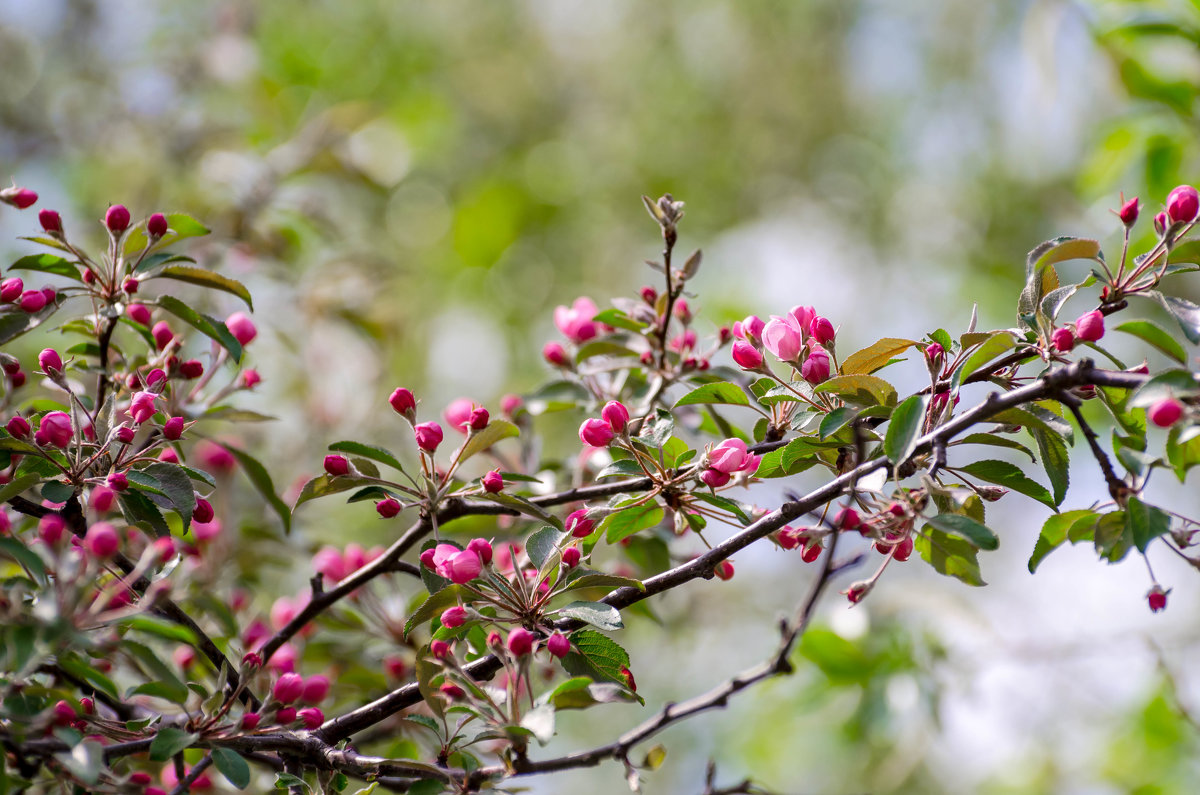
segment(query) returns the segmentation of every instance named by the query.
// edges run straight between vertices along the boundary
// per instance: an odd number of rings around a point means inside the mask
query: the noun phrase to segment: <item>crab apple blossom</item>
[[[257,728],[261,721],[261,714],[256,712],[248,712],[243,714],[240,720],[240,728],[244,731],[252,731]]]
[[[835,339],[836,332],[830,320],[822,316],[816,316],[812,320],[808,328],[810,336],[819,344],[823,346],[827,345]]]
[[[1168,591],[1164,590],[1160,585],[1155,584],[1147,594],[1147,599],[1148,605],[1151,611],[1156,613],[1166,609],[1167,603]]]
[[[449,642],[441,639],[433,639],[430,644],[430,654],[437,659],[446,659],[452,652],[452,648]]]
[[[589,297],[578,297],[570,307],[559,305],[554,312],[554,323],[563,335],[576,344],[584,342],[597,336],[599,330],[597,324],[593,320],[599,310],[595,303]]]
[[[740,322],[740,334],[737,324],[735,324],[734,332],[736,336],[740,336],[751,342],[759,342],[766,323],[755,315],[749,315]]]
[[[755,371],[761,368],[764,360],[761,352],[751,344],[742,340],[734,341],[731,351],[732,358],[738,366],[746,370]]]
[[[565,367],[569,366],[569,360],[565,349],[560,343],[551,341],[545,344],[542,350],[542,355],[545,361],[552,365],[559,367]]]
[[[57,351],[52,348],[46,348],[41,351],[38,357],[39,365],[44,373],[55,374],[61,371],[63,367],[63,362]]]
[[[559,632],[555,632],[546,640],[546,647],[550,654],[559,659],[564,658],[570,650],[571,645],[569,640],[566,636]]]
[[[115,555],[120,546],[120,540],[116,530],[112,525],[106,522],[96,522],[89,527],[84,539],[85,546],[92,555],[100,559],[107,559]]]
[[[206,524],[212,522],[214,518],[214,509],[209,501],[201,497],[197,497],[193,511],[193,520],[202,524]]]
[[[129,304],[126,308],[126,314],[130,319],[139,324],[148,327],[151,323],[151,312],[149,308],[142,304]]]
[[[444,682],[439,687],[439,692],[449,699],[455,701],[463,699],[466,695],[464,690],[458,685],[451,682]]]
[[[272,695],[275,700],[283,704],[289,704],[299,699],[303,693],[304,681],[300,675],[295,673],[285,673],[278,678],[272,689]]]
[[[729,474],[713,468],[707,468],[700,474],[699,478],[703,483],[711,488],[719,488],[728,484],[733,477]]]
[[[466,609],[459,605],[455,605],[444,610],[440,617],[441,624],[448,628],[456,628],[463,625],[466,621],[468,616]]]
[[[302,722],[305,728],[310,730],[314,730],[320,727],[324,722],[324,715],[321,709],[314,707],[307,707],[299,710],[297,716]]]
[[[46,307],[49,302],[42,291],[34,290],[28,290],[20,294],[18,303],[23,312],[32,314],[40,311]]]
[[[820,556],[823,551],[823,546],[819,543],[816,542],[804,547],[801,554],[802,560],[807,563],[815,562]]]
[[[341,551],[327,544],[315,553],[312,560],[313,569],[324,576],[326,581],[333,583],[338,582],[344,578],[348,572]]]
[[[451,402],[446,408],[443,414],[443,419],[450,428],[464,434],[468,432],[472,413],[476,407],[475,403],[467,398],[460,398]]]
[[[1185,408],[1181,402],[1172,397],[1166,397],[1152,404],[1147,412],[1147,416],[1154,425],[1164,428],[1174,425],[1182,416]]]
[[[22,280],[18,277],[9,277],[0,282],[0,302],[11,303],[16,301],[21,297],[24,290],[24,285]]]
[[[180,416],[175,416],[170,418],[164,423],[162,431],[164,437],[169,440],[178,440],[182,436],[184,428],[184,418]]]
[[[562,563],[568,568],[573,568],[579,564],[581,557],[581,551],[576,547],[572,546],[562,550]]]
[[[376,511],[382,518],[389,519],[394,517],[400,513],[402,509],[401,503],[392,497],[388,497],[376,503]]]
[[[325,700],[329,693],[331,685],[330,680],[324,675],[317,674],[307,678],[304,681],[300,701],[309,704],[318,704]]]
[[[296,708],[288,706],[277,709],[275,716],[275,722],[281,725],[287,725],[292,723],[296,720],[297,712]]]
[[[612,427],[604,419],[590,418],[581,423],[578,435],[583,444],[593,447],[607,447],[615,437]]]
[[[1172,223],[1184,223],[1194,221],[1200,209],[1200,195],[1195,188],[1189,185],[1180,185],[1171,191],[1167,198],[1166,211]]]
[[[39,223],[44,231],[52,235],[56,235],[61,234],[63,230],[61,216],[56,210],[44,209],[39,212],[38,218]]]
[[[492,562],[493,556],[493,549],[492,545],[488,540],[481,538],[473,538],[466,546],[467,551],[474,552],[479,558],[483,565],[488,565]]]
[[[242,346],[246,346],[257,337],[258,332],[256,326],[250,317],[239,311],[232,314],[227,317],[225,323],[228,329]]]
[[[489,493],[497,493],[503,490],[504,486],[504,480],[499,470],[491,470],[483,475],[481,479],[481,484],[484,490]]]
[[[171,344],[174,339],[174,333],[169,324],[165,321],[160,321],[153,326],[151,332],[157,348],[161,351]]]
[[[73,427],[70,415],[58,411],[48,413],[42,417],[38,432],[44,436],[45,443],[58,448],[66,448],[73,436]]]
[[[109,488],[117,492],[123,492],[128,488],[129,482],[127,476],[121,472],[115,472],[107,476],[106,482]]]
[[[1136,223],[1139,213],[1139,201],[1137,197],[1133,197],[1127,201],[1125,201],[1116,213],[1123,224],[1127,227],[1131,227]]]
[[[588,536],[593,532],[595,525],[593,521],[588,518],[586,509],[578,509],[567,516],[564,522],[565,530],[576,538],[584,538]]]
[[[15,414],[8,422],[6,427],[10,435],[19,439],[25,439],[29,437],[31,432],[31,427],[28,421],[23,417]]]
[[[533,634],[523,627],[517,627],[510,631],[507,640],[507,648],[515,657],[522,657],[528,655],[532,650],[534,638]]]
[[[147,233],[153,238],[160,238],[168,233],[168,222],[166,217],[161,213],[153,213],[147,220],[146,225]]]
[[[242,388],[247,389],[252,389],[262,381],[262,377],[256,369],[245,369],[240,376],[240,383]]]
[[[414,426],[414,438],[419,448],[425,452],[431,455],[435,452],[443,440],[443,431],[440,425],[436,422],[431,421],[429,422],[421,423]]]
[[[323,467],[327,474],[334,477],[349,475],[350,467],[349,460],[344,456],[336,454],[332,454],[324,456]]]
[[[610,401],[601,409],[601,418],[606,421],[614,432],[618,434],[624,432],[629,421],[630,415],[628,410],[620,401]]]
[[[854,530],[860,528],[861,520],[859,514],[852,508],[846,507],[838,511],[833,520],[833,526],[841,530]]]
[[[731,561],[726,559],[718,562],[714,568],[714,572],[715,576],[724,581],[731,580],[734,576],[734,567]]]
[[[115,234],[123,233],[129,226],[131,218],[129,210],[122,205],[111,205],[105,213],[104,222],[109,231]]]
[[[1065,327],[1061,327],[1054,330],[1051,339],[1054,348],[1063,353],[1069,352],[1075,347],[1075,336],[1069,328]]]
[[[180,374],[183,378],[191,380],[198,378],[204,374],[204,366],[199,360],[193,359],[180,362],[179,370]]]
[[[737,438],[730,438],[723,441],[711,449],[707,455],[709,468],[728,474],[739,472],[747,472],[752,473],[756,471],[760,462],[760,457],[749,452],[745,442]]]
[[[1078,338],[1088,342],[1095,342],[1102,338],[1105,332],[1104,315],[1098,310],[1092,310],[1079,317],[1076,321],[1075,326]]]
[[[829,379],[830,373],[830,357],[824,349],[819,347],[813,347],[801,367],[801,376],[811,384],[818,385]]]
[[[38,194],[34,191],[27,188],[14,186],[6,189],[0,190],[0,202],[4,202],[18,209],[26,209],[36,203],[38,199]]]
[[[519,395],[513,394],[506,394],[500,398],[500,405],[502,413],[506,416],[511,418],[516,415],[523,405],[523,400]]]

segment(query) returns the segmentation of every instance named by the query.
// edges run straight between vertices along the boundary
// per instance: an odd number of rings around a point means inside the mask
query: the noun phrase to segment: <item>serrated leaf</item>
[[[647,327],[647,324],[639,322],[633,319],[625,313],[615,308],[611,308],[600,312],[592,318],[594,322],[604,324],[616,328],[620,328],[631,331],[640,332]]]
[[[741,387],[729,382],[714,382],[700,386],[681,397],[674,405],[677,408],[681,406],[700,404],[716,404],[749,406],[749,400]]]
[[[954,386],[963,383],[973,374],[991,363],[1001,355],[1015,346],[1015,341],[1011,333],[1004,330],[993,334],[970,355],[959,369],[955,371]]]
[[[157,278],[166,278],[226,292],[236,296],[245,302],[249,308],[253,310],[252,298],[246,287],[236,280],[201,268],[184,265],[169,265],[147,276],[146,280]]]
[[[130,489],[118,495],[118,502],[124,518],[127,522],[152,532],[156,538],[170,536],[170,529],[157,506],[143,494],[136,490]]]
[[[1155,506],[1147,504],[1135,496],[1130,496],[1126,508],[1126,520],[1133,542],[1141,552],[1145,552],[1150,542],[1154,539],[1169,532],[1170,524],[1170,518],[1168,514]]]
[[[968,516],[960,514],[941,514],[924,519],[932,526],[948,534],[958,536],[966,540],[975,547],[986,550],[996,550],[999,545],[999,540],[993,531],[981,523]]]
[[[295,787],[301,788],[305,791],[311,791],[311,787],[301,778],[292,774],[280,772],[276,774],[274,785],[275,789],[289,790]],[[408,791],[412,793],[412,788]]]
[[[156,300],[156,305],[184,321],[203,334],[216,342],[228,351],[235,362],[241,361],[243,350],[242,346],[230,331],[224,322],[200,313],[181,301],[169,295],[165,295]]]
[[[969,475],[1013,490],[1026,495],[1054,509],[1056,505],[1053,497],[1047,489],[1027,476],[1016,466],[1008,462],[997,460],[985,460],[954,468]]]
[[[404,471],[402,465],[396,457],[385,448],[360,442],[346,440],[329,445],[328,450],[335,452],[343,452],[369,459],[388,465],[400,471]]]
[[[955,444],[981,444],[1018,450],[1029,456],[1031,463],[1036,461],[1036,457],[1031,449],[1025,445],[1015,440],[999,434],[990,433],[974,433],[957,440]]]
[[[526,712],[521,718],[520,726],[530,731],[540,744],[545,745],[552,739],[555,731],[555,707],[551,704],[543,704]]]
[[[634,507],[620,509],[604,518],[599,529],[603,533],[607,543],[614,544],[642,530],[656,526],[661,522],[664,516],[663,508],[651,501]]]
[[[906,461],[913,452],[920,437],[928,398],[923,395],[913,395],[904,401],[893,411],[886,434],[883,447],[885,455],[897,468]]]
[[[13,305],[9,307],[7,311],[0,311],[0,345],[6,344],[39,326],[58,310],[58,301],[48,303],[46,307],[36,313],[30,314],[23,311]]]
[[[848,356],[842,364],[841,371],[844,375],[870,374],[880,369],[890,363],[892,359],[917,344],[916,341],[900,338],[883,338],[869,346]]]
[[[525,545],[526,553],[535,569],[540,570],[557,550],[566,535],[552,526],[546,526],[531,534],[528,538]]]
[[[459,603],[462,593],[458,585],[450,584],[433,593],[410,615],[405,624],[404,631],[405,637],[408,637],[415,628],[428,621],[449,607]]]
[[[244,790],[250,782],[251,776],[249,766],[243,757],[235,751],[228,748],[218,747],[211,750],[214,764],[218,770],[231,784],[239,790]]]
[[[836,395],[846,402],[859,406],[895,406],[898,396],[896,389],[887,381],[876,376],[858,374],[833,376],[815,388],[814,392]]]
[[[595,587],[615,588],[624,587],[632,587],[645,592],[645,585],[639,580],[616,575],[597,572],[586,572],[566,582],[563,592],[567,591]]]
[[[1156,292],[1155,296],[1174,318],[1179,325],[1185,336],[1192,344],[1200,344],[1200,306],[1185,299],[1173,296],[1167,296]]]
[[[522,514],[533,517],[547,524],[551,524],[557,528],[562,528],[562,521],[531,501],[520,496],[503,492],[493,494],[485,493],[477,495],[478,498],[504,505]]]
[[[569,618],[577,619],[605,631],[612,631],[623,629],[624,625],[618,610],[610,605],[598,602],[575,601],[555,611],[559,615]]]
[[[1117,326],[1114,330],[1130,334],[1141,339],[1176,361],[1181,364],[1187,365],[1187,354],[1184,348],[1169,334],[1158,326],[1148,321],[1142,320],[1132,320]]]
[[[1063,438],[1045,427],[1031,426],[1029,430],[1037,444],[1042,457],[1042,467],[1046,472],[1051,484],[1055,506],[1061,505],[1065,497],[1070,481],[1070,468],[1069,451]]]
[[[155,244],[154,249],[161,248],[183,239],[207,235],[211,230],[189,215],[177,212],[165,214],[168,224],[168,233]],[[143,226],[139,225],[128,233],[125,240],[124,249],[127,254],[133,254],[140,253],[146,246],[149,241]]]
[[[623,685],[626,681],[620,669],[629,667],[630,662],[628,653],[616,642],[594,630],[584,629],[570,634],[573,650],[589,665],[606,678]]]
[[[179,643],[195,646],[198,640],[193,632],[189,629],[157,616],[148,614],[142,614],[123,619],[119,622],[120,626]]]
[[[10,266],[9,270],[24,270],[41,272],[65,277],[82,282],[82,277],[78,266],[70,261],[51,254],[39,254],[22,257]]]
[[[858,414],[857,410],[849,406],[843,406],[831,411],[824,416],[820,423],[818,433],[823,441],[851,423]]]
[[[1200,463],[1200,435],[1184,436],[1184,429],[1179,424],[1169,430],[1166,446],[1167,459],[1181,483],[1186,481],[1187,474],[1190,469]]]
[[[149,465],[143,471],[155,478],[162,491],[175,507],[176,512],[180,517],[184,532],[189,527],[196,502],[196,498],[191,479],[185,471],[177,465],[164,462],[157,462]]]
[[[645,473],[637,461],[630,459],[619,459],[605,466],[596,476],[597,481],[608,477],[644,477]]]
[[[126,638],[121,644],[122,648],[137,659],[161,688],[161,693],[155,694],[177,704],[183,704],[187,701],[189,692],[184,682],[180,680],[173,667],[166,665],[149,647]]]
[[[198,735],[173,727],[162,727],[156,734],[149,747],[149,757],[151,761],[160,762],[168,761],[176,754],[188,748],[198,739]]]
[[[1052,515],[1044,523],[1032,554],[1027,565],[1029,572],[1034,573],[1042,561],[1055,549],[1067,540],[1069,532],[1073,526],[1082,521],[1094,521],[1099,518],[1098,514],[1090,510],[1074,510]]]
[[[485,451],[501,440],[519,435],[519,429],[513,423],[503,420],[492,420],[486,428],[473,434],[465,443],[459,458],[460,462],[468,459],[477,453]]]
[[[236,458],[242,470],[255,488],[273,509],[282,522],[285,534],[290,534],[291,526],[291,510],[276,493],[272,480],[265,468],[257,459],[244,451],[225,442],[216,442]]]
[[[959,537],[953,536],[929,525],[925,525],[922,531],[914,539],[915,548],[922,558],[941,574],[954,577],[969,585],[982,586],[986,584],[982,579],[977,559],[978,549],[971,543]]]
[[[674,416],[669,412],[661,408],[656,410],[656,415],[652,418],[647,418],[643,425],[637,438],[653,448],[660,448],[672,434],[674,430]]]

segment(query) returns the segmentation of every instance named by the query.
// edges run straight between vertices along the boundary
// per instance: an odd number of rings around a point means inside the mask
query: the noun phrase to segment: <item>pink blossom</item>
[[[489,565],[493,558],[493,548],[491,544],[488,540],[481,538],[473,538],[467,545],[467,550],[471,551],[478,555],[483,565]]]
[[[467,398],[460,398],[451,402],[445,409],[443,416],[448,426],[455,430],[465,434],[470,426],[471,415],[476,406],[474,402]]]
[[[197,541],[202,542],[206,542],[216,538],[220,535],[223,529],[223,525],[219,519],[213,518],[209,521],[199,521],[194,519],[191,526],[192,532]]]
[[[151,418],[156,411],[154,403],[159,396],[158,394],[147,391],[143,391],[135,394],[127,412],[134,422],[140,424]]]
[[[514,656],[521,657],[531,653],[534,638],[531,632],[522,627],[517,627],[510,632],[508,637],[507,644],[508,649]]]
[[[20,295],[19,302],[20,308],[27,313],[35,313],[41,310],[46,306],[48,302],[45,296],[41,291],[31,290],[27,290]]]
[[[166,348],[174,339],[174,333],[169,324],[165,321],[160,321],[153,326],[151,332],[157,348],[160,351]]]
[[[508,417],[512,417],[519,411],[523,404],[523,400],[519,395],[511,394],[506,394],[500,400],[500,406],[503,413]]]
[[[731,479],[731,475],[713,468],[707,468],[700,474],[700,480],[708,486],[715,489],[728,484]]]
[[[1117,213],[1118,217],[1126,227],[1132,227],[1138,218],[1139,212],[1139,207],[1138,198],[1134,197],[1123,204]]]
[[[261,375],[254,369],[246,369],[241,374],[241,386],[246,389],[251,389],[262,381]]]
[[[304,679],[297,673],[285,673],[275,682],[272,692],[273,698],[280,703],[289,704],[300,698],[304,689]]]
[[[301,701],[308,704],[318,704],[325,700],[328,695],[331,684],[329,678],[319,674],[309,677],[304,680],[303,689],[300,698]]]
[[[830,358],[827,352],[822,348],[814,346],[805,360],[801,368],[801,376],[811,384],[816,385],[822,383],[830,377]]]
[[[1058,351],[1064,353],[1071,351],[1075,344],[1075,337],[1069,328],[1063,327],[1054,330],[1051,338],[1053,347]]]
[[[388,497],[376,503],[375,509],[381,517],[386,519],[394,517],[399,514],[402,509],[401,503],[392,497]]]
[[[821,316],[817,316],[813,318],[809,327],[809,333],[819,345],[827,345],[835,339],[835,330],[830,320]]]
[[[1173,223],[1192,222],[1200,210],[1200,195],[1195,188],[1189,185],[1180,185],[1171,191],[1167,199],[1167,213]]]
[[[244,313],[239,311],[232,314],[226,319],[225,323],[229,330],[241,345],[245,346],[255,339],[258,333],[254,322]]]
[[[42,417],[39,429],[39,434],[43,435],[46,443],[55,447],[64,448],[70,443],[73,435],[73,428],[70,416],[63,412],[50,412]]]
[[[58,233],[62,233],[62,222],[60,214],[54,210],[44,209],[39,212],[38,219],[44,231],[52,235]]]
[[[130,221],[130,214],[127,208],[120,204],[110,206],[106,212],[105,217],[105,224],[110,231],[116,234],[123,232],[128,228]]]
[[[1079,317],[1076,321],[1076,334],[1081,339],[1090,342],[1095,342],[1102,338],[1105,332],[1104,315],[1098,310],[1093,310]]]
[[[753,454],[748,452],[745,442],[737,438],[731,438],[723,441],[708,452],[709,467],[720,472],[727,474],[738,472],[753,472],[757,470],[760,458]]]
[[[565,349],[560,343],[551,341],[545,344],[542,351],[543,358],[549,363],[555,366],[562,367],[568,366],[569,362]]]
[[[161,213],[154,213],[148,219],[146,223],[146,228],[150,237],[155,238],[160,238],[166,234],[168,230],[168,222],[165,216]]]
[[[323,467],[327,474],[333,477],[348,475],[350,466],[349,461],[345,456],[334,454],[324,456]]]
[[[740,336],[748,341],[755,342],[760,340],[765,324],[760,318],[755,315],[750,315],[740,322],[740,328],[736,323],[734,331],[735,335]]]
[[[52,348],[46,348],[41,351],[38,357],[38,361],[42,371],[48,374],[56,373],[61,371],[63,367],[63,363],[59,354]]]
[[[1152,405],[1147,412],[1148,417],[1154,425],[1164,428],[1172,426],[1183,416],[1184,410],[1183,403],[1172,397],[1165,397]]]
[[[610,401],[603,408],[601,412],[601,418],[604,419],[615,433],[620,433],[624,431],[628,423],[630,415],[628,410],[620,401]]]
[[[432,455],[443,440],[443,431],[439,424],[433,421],[417,424],[414,428],[414,437],[417,444],[420,449]]]
[[[0,282],[0,301],[7,303],[13,302],[20,298],[24,290],[24,285],[22,280],[18,277],[9,277]]]
[[[27,188],[14,186],[10,188],[0,190],[0,201],[1,201],[19,209],[25,209],[36,203],[38,199],[38,194],[32,190]]]
[[[314,556],[312,562],[314,570],[322,574],[327,582],[334,583],[341,581],[347,573],[345,563],[341,551],[330,545],[325,545]]]
[[[598,311],[596,304],[588,297],[581,297],[576,299],[570,308],[561,305],[556,308],[554,314],[554,320],[557,327],[562,334],[575,343],[582,343],[596,336],[598,332],[597,324],[592,321]]]
[[[466,609],[459,605],[453,605],[442,612],[440,619],[442,625],[451,629],[462,626],[466,622],[468,615]]]
[[[739,366],[746,370],[755,371],[762,367],[763,361],[763,356],[753,345],[748,342],[742,340],[734,341],[731,353],[734,360]]]
[[[788,313],[790,317],[794,319],[795,323],[794,327],[806,334],[813,320],[816,316],[815,309],[811,306],[794,306]]]
[[[570,640],[560,632],[556,632],[551,635],[547,641],[547,650],[555,657],[561,659],[570,651]]]
[[[106,522],[96,522],[89,527],[84,539],[85,546],[91,554],[97,558],[104,559],[112,557],[118,550],[120,546],[120,540],[116,530],[112,525]]]
[[[593,447],[607,447],[615,437],[613,430],[609,424],[602,419],[590,418],[582,423],[579,430],[579,437],[584,444]]]
[[[481,479],[481,484],[485,492],[492,493],[497,493],[503,490],[504,486],[504,480],[499,470],[493,470],[484,474]]]
[[[803,342],[801,333],[782,318],[773,315],[771,320],[765,325],[762,331],[762,342],[765,347],[782,361],[789,362],[796,360],[802,350]]]
[[[410,389],[399,387],[393,391],[388,400],[392,408],[398,413],[411,418],[416,408],[416,400]]]
[[[308,707],[299,710],[297,714],[299,718],[303,723],[306,729],[314,730],[320,727],[324,721],[324,717],[323,713],[319,708],[313,707]]]
[[[194,448],[193,454],[206,470],[219,474],[229,474],[235,467],[237,462],[233,454],[221,444],[207,440],[201,440]]]

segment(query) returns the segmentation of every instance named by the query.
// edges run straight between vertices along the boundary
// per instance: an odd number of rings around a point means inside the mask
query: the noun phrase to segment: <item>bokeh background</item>
[[[158,0],[0,0],[0,165],[65,215],[71,234],[98,236],[104,207],[121,201],[136,213],[186,209],[216,232],[190,252],[251,286],[262,336],[252,352],[266,383],[243,403],[280,421],[228,433],[261,452],[281,488],[315,472],[325,443],[349,437],[402,447],[403,429],[382,400],[397,383],[413,387],[431,411],[464,394],[493,407],[503,392],[527,392],[548,376],[539,349],[552,336],[551,309],[580,295],[629,295],[654,275],[641,262],[657,254],[656,233],[637,197],[670,192],[689,203],[681,245],[706,251],[697,287],[700,329],[810,303],[841,326],[839,348],[848,353],[881,337],[963,330],[976,302],[982,327],[1012,326],[1025,251],[1057,233],[1099,236],[1113,246],[1118,192],[1141,196],[1151,212],[1177,182],[1199,180],[1200,4],[1191,1],[809,0],[802,2],[528,0],[508,3],[341,0],[175,3]],[[1017,495],[991,510],[1003,547],[983,562],[988,588],[972,589],[911,563],[853,611],[831,598],[796,675],[747,692],[726,709],[668,731],[666,764],[644,780],[649,793],[699,792],[709,758],[725,783],[749,776],[777,792],[941,792],[1186,793],[1200,790],[1198,731],[1183,709],[1200,714],[1196,572],[1163,553],[1150,555],[1160,581],[1174,588],[1167,612],[1150,616],[1142,596],[1151,582],[1140,559],[1104,567],[1086,547],[1056,552],[1034,578],[1024,568],[1046,511]],[[802,595],[808,575],[795,557],[766,551],[739,556],[734,581],[693,584],[623,633],[643,692],[653,704],[694,694],[771,652],[774,620]],[[383,543],[396,531],[358,506],[308,505],[286,543],[301,561],[324,541]],[[259,544],[269,531],[247,532],[228,571],[262,603],[303,588],[309,572]],[[636,706],[561,716],[559,737],[546,754],[585,746],[644,718]],[[609,793],[623,788],[618,765],[531,782],[537,792]],[[25,252],[32,216],[0,213],[0,250],[10,258]],[[1092,465],[1079,453],[1069,505],[1103,498]],[[1194,489],[1162,478],[1152,495],[1195,509]],[[778,499],[778,483],[754,493],[764,505]],[[575,442],[550,439],[549,451],[569,452]],[[893,374],[917,387],[921,368]]]

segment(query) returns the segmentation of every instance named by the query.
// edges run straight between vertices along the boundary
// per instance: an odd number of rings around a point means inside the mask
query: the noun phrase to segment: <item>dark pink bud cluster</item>
[[[603,407],[600,418],[589,418],[582,423],[579,430],[579,438],[586,445],[593,447],[606,447],[620,434],[625,433],[630,417],[628,409],[618,401],[611,401]]]
[[[593,338],[599,333],[599,325],[593,321],[599,310],[595,303],[589,297],[581,297],[576,299],[570,308],[561,305],[556,308],[554,314],[554,322],[561,333],[571,341],[578,344]]]
[[[712,488],[717,488],[727,484],[734,474],[743,473],[751,475],[758,470],[761,458],[749,452],[744,441],[730,437],[709,450],[706,457],[708,466],[700,475],[701,481]]]

